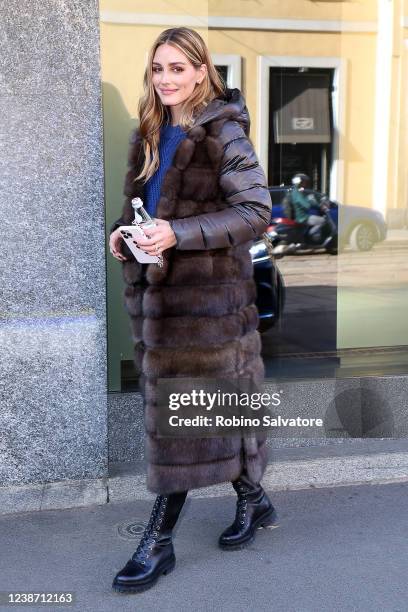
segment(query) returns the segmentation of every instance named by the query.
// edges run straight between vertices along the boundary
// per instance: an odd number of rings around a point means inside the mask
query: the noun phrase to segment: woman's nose
[[[164,71],[161,74],[161,78],[160,80],[161,84],[168,85],[170,84],[170,79],[171,73]]]

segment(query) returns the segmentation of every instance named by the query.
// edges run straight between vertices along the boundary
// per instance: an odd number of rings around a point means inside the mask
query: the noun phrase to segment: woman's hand
[[[137,246],[150,255],[159,255],[165,250],[177,244],[177,239],[168,221],[154,218],[156,226],[148,228],[143,227],[143,230],[147,237],[137,236]]]
[[[110,251],[113,256],[120,261],[126,261],[129,259],[122,255],[120,249],[121,243],[123,239],[122,235],[120,232],[119,227],[111,233],[109,241],[109,245]]]

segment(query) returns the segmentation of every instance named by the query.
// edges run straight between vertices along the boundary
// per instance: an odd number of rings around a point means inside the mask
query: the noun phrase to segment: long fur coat
[[[262,234],[270,220],[271,202],[264,175],[249,137],[250,120],[243,96],[238,89],[227,89],[224,95],[211,101],[178,146],[171,165],[163,180],[156,217],[170,221],[178,243],[164,252],[164,265],[161,269],[155,264],[143,266],[132,258],[122,264],[125,284],[124,303],[130,318],[135,352],[134,357],[144,399],[145,445],[147,464],[147,488],[153,493],[169,493],[235,480],[244,469],[253,480],[260,482],[267,463],[266,433],[257,432],[250,435],[206,437],[159,437],[156,426],[163,417],[156,401],[157,380],[168,377],[232,379],[245,376],[261,386],[264,375],[260,336],[257,330],[259,319],[255,304],[256,292],[250,248],[254,239]],[[136,129],[130,141],[129,165],[124,192],[126,197],[122,216],[111,226],[111,231],[122,224],[130,224],[134,217],[130,201],[135,196],[144,197],[143,181],[134,181],[143,164],[143,150],[140,132]],[[129,255],[126,245],[122,244],[122,253]]]

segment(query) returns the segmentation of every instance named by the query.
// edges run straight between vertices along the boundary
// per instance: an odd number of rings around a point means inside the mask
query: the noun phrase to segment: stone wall
[[[103,143],[99,51],[99,9],[97,0],[0,0],[0,134],[1,150],[0,194],[2,246],[1,268],[0,367],[1,395],[0,486],[49,482],[65,479],[99,478],[107,475],[106,317],[105,236],[103,185]]]

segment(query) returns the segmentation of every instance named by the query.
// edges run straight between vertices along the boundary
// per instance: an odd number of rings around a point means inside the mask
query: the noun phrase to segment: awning
[[[330,85],[328,75],[294,74],[272,75],[272,90],[274,111],[273,116],[274,137],[276,143],[326,143],[331,142],[330,120]]]

